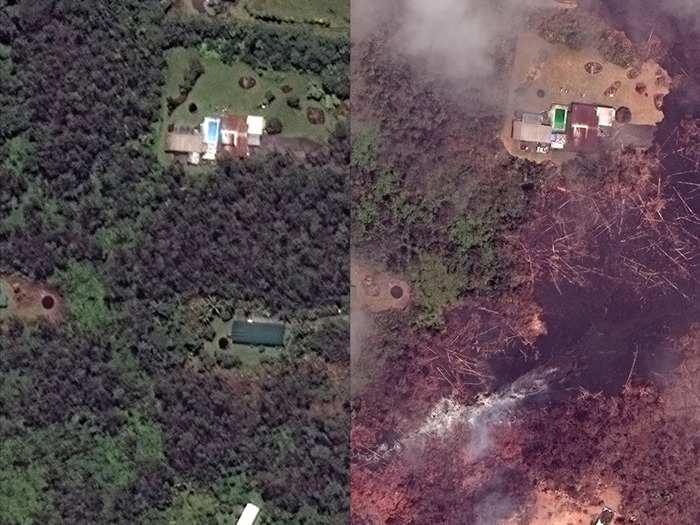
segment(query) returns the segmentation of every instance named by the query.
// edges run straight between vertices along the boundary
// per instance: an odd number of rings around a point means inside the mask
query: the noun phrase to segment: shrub
[[[295,95],[291,96],[288,96],[286,100],[288,106],[294,109],[300,109],[301,106],[299,97]]]
[[[324,97],[325,93],[321,85],[313,81],[308,84],[307,89],[307,98],[311,100],[320,101]]]
[[[65,271],[58,272],[56,280],[60,287],[64,291],[68,307],[78,327],[86,333],[95,333],[108,326],[114,318],[107,303],[107,292],[96,270],[91,264],[72,261]]]
[[[231,369],[240,366],[242,362],[240,358],[236,355],[229,351],[224,352],[218,352],[217,358],[218,364],[222,367],[226,369]]]
[[[272,135],[281,133],[283,129],[282,121],[278,118],[272,118],[268,121],[265,129],[268,134]]]
[[[442,258],[434,255],[422,255],[411,273],[411,279],[413,283],[413,295],[415,303],[420,313],[416,321],[419,326],[430,328],[441,328],[444,324],[443,311],[445,307],[456,303],[462,291],[463,283],[460,275],[449,270]]]
[[[624,68],[628,68],[634,64],[636,57],[633,44],[622,31],[607,31],[602,33],[598,42],[598,50],[605,59],[610,62]]]

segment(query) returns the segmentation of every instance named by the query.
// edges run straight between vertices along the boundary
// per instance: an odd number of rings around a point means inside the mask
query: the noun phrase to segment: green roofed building
[[[238,320],[233,320],[231,328],[231,338],[234,344],[269,346],[284,346],[285,324],[277,321]]]

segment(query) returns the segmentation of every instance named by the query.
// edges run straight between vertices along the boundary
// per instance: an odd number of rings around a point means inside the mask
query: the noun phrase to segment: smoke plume
[[[421,0],[404,0],[399,29],[393,40],[396,49],[427,64],[432,73],[446,77],[465,80],[474,79],[483,79],[492,75],[496,69],[499,50],[507,39],[513,36],[524,26],[527,15],[533,7],[545,5],[544,0],[435,0],[428,2]]]

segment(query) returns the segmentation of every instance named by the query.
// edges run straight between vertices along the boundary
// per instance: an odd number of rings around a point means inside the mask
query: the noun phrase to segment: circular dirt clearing
[[[45,295],[41,300],[42,307],[47,310],[48,310],[52,309],[55,305],[55,298],[50,295]]]
[[[543,98],[545,95],[545,91],[541,89],[538,89],[536,93],[539,98]]]
[[[244,89],[250,89],[256,85],[256,80],[252,77],[241,77],[238,82],[239,86]]]
[[[640,76],[641,72],[642,71],[638,68],[636,67],[632,67],[626,74],[627,78],[631,79],[635,79]]]
[[[399,286],[395,285],[391,287],[390,292],[391,296],[396,299],[400,299],[403,295],[403,288]]]
[[[191,113],[195,113],[198,109],[197,105],[194,103],[190,103],[188,107],[189,112]]]
[[[223,337],[220,337],[218,341],[218,345],[220,349],[227,349],[229,345],[229,341],[227,338]]]
[[[306,112],[307,118],[310,123],[316,125],[320,125],[325,123],[325,113],[321,108],[309,107]]]
[[[599,73],[602,71],[603,67],[599,62],[591,61],[592,62],[587,62],[584,66],[585,71],[590,74],[594,75]]]
[[[617,122],[622,123],[627,123],[631,121],[632,114],[630,109],[626,107],[622,106],[622,107],[618,108],[615,114],[615,118]]]

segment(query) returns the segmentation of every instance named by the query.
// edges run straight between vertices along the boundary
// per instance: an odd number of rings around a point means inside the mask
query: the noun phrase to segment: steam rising
[[[431,72],[448,78],[463,79],[482,79],[494,73],[496,51],[506,39],[516,34],[517,30],[524,25],[527,15],[533,7],[554,5],[553,0],[405,0],[401,2],[379,2],[371,0],[352,0],[352,21],[353,41],[363,40],[378,30],[387,31],[387,22],[396,20],[396,29],[392,39],[393,48],[397,51],[427,64]]]
[[[504,79],[515,36],[525,27],[528,16],[535,7],[559,5],[553,0],[405,0],[398,1],[352,0],[352,38],[354,43],[371,41],[382,42],[381,53],[393,53],[402,57],[401,63],[414,69],[416,81],[436,80],[436,87],[442,87],[452,103],[458,103],[463,110],[491,113],[501,107],[505,93]]]
[[[506,1],[460,0],[436,0],[428,2],[421,0],[406,0],[400,28],[393,41],[395,47],[412,57],[426,61],[431,72],[454,78],[483,78],[494,73],[495,65],[493,52],[498,43],[509,34],[513,34],[513,22],[519,19],[523,11],[521,2],[510,0]]]
[[[467,406],[446,397],[437,402],[420,427],[392,444],[382,444],[367,460],[378,460],[392,453],[407,449],[417,449],[430,437],[442,437],[459,428],[467,429],[468,449],[472,459],[477,459],[489,450],[493,444],[492,433],[496,426],[509,422],[522,401],[533,396],[547,393],[551,381],[559,369],[554,368],[532,370],[502,390],[480,398],[475,404]]]

